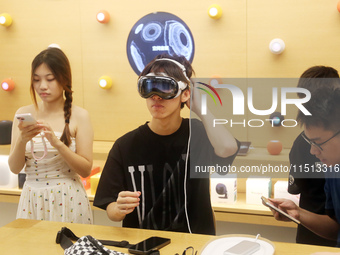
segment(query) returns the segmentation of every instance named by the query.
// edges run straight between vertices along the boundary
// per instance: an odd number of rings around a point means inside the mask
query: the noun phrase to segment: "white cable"
[[[145,167],[143,166],[138,166],[139,170],[141,173],[141,185],[142,195],[141,193],[142,197],[142,221],[144,221],[145,213],[145,202],[144,181],[144,177]]]
[[[130,173],[133,186],[135,192],[137,192],[136,186],[133,174],[134,172],[135,171],[133,166],[129,166],[128,169],[128,170]],[[141,218],[140,209],[138,205],[137,210],[137,211],[139,223],[140,227],[142,223]]]
[[[31,141],[30,139],[31,151],[32,157],[37,161],[42,160],[47,154],[47,148],[46,143],[44,137],[44,132],[42,132],[40,133],[42,141],[44,148],[44,153],[42,157],[36,157],[34,153],[34,143],[31,138]]]
[[[191,112],[190,110],[189,125],[189,132],[188,145],[186,158],[185,163],[185,168],[184,185],[184,194],[185,198],[184,202],[186,221],[187,219],[187,224],[189,232],[190,233],[192,233],[189,220],[187,208],[187,191],[186,187],[188,166],[188,161],[190,149],[191,135]],[[192,97],[190,97],[190,106],[192,106]]]

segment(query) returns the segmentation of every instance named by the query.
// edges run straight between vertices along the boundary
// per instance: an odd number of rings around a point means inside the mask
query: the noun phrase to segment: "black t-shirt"
[[[190,165],[190,159],[185,159],[188,149],[189,127],[189,119],[183,119],[181,126],[175,133],[165,136],[158,135],[151,131],[147,123],[128,133],[117,140],[110,151],[99,182],[94,201],[95,206],[105,209],[111,202],[115,202],[120,191],[141,191],[140,204],[133,212],[127,215],[123,221],[123,226],[127,227],[188,232],[184,203],[187,197],[187,209],[190,226],[192,233],[215,234],[214,219],[210,199],[210,190],[209,173],[206,173],[206,178],[190,178],[190,171],[187,169],[186,190],[186,198],[184,188],[185,164]],[[201,121],[192,118],[191,129],[197,139],[189,147],[201,148],[198,154],[219,161],[227,165],[232,163],[237,153],[227,158],[220,158],[215,155]]]
[[[300,207],[309,211],[319,214],[325,214],[325,204],[326,198],[324,188],[325,180],[323,176],[318,176],[318,178],[309,178],[313,167],[316,168],[320,161],[314,155],[310,154],[310,146],[300,134],[294,142],[289,155],[290,165],[291,163],[288,192],[292,194],[300,194],[300,201],[299,203]],[[315,234],[300,224],[297,231],[296,242],[299,243],[319,245],[330,246],[335,246],[336,242],[331,240],[325,239]],[[302,172],[303,168],[310,169],[309,173]]]

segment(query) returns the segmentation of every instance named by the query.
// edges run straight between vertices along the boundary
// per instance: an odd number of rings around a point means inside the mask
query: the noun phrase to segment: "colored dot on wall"
[[[5,79],[1,82],[1,86],[3,90],[8,91],[9,91],[13,90],[15,86],[15,82],[12,79],[8,78],[6,79]]]

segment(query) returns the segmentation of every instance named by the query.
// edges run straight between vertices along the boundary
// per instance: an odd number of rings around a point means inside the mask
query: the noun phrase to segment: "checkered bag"
[[[103,246],[101,242],[89,235],[80,238],[71,246],[65,250],[64,254],[67,255],[128,255],[128,254],[116,251],[110,250]]]

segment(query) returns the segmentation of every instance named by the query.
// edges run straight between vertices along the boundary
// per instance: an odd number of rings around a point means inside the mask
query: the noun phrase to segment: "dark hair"
[[[306,115],[300,111],[298,112],[297,120],[301,125],[305,125],[306,128],[313,126],[322,127],[327,130],[339,131],[340,127],[340,87],[320,87],[314,91],[315,96],[311,97],[311,100],[304,104],[304,107],[313,115]]]
[[[172,77],[176,80],[185,82],[188,86],[186,89],[190,89],[190,80],[187,79],[184,74],[182,70],[179,66],[174,63],[170,61],[155,61],[158,59],[166,58],[174,60],[178,62],[184,66],[186,71],[185,72],[188,78],[190,79],[194,73],[194,71],[190,63],[184,56],[172,55],[170,55],[165,53],[163,54],[157,55],[151,62],[147,64],[143,71],[141,73],[139,77],[147,75],[147,74],[152,72],[156,74],[157,73],[163,72]],[[180,108],[183,108],[185,104],[186,103],[182,103]]]
[[[321,66],[314,66],[309,68],[305,71],[303,73],[300,77],[297,87],[303,88],[307,89],[312,93],[317,89],[322,86],[332,86],[334,83],[334,78],[339,78],[339,75],[337,70],[331,67],[323,66],[319,65]],[[303,98],[306,94],[298,93],[299,98]],[[328,79],[323,79],[325,78],[330,78]]]
[[[64,108],[65,126],[62,135],[60,139],[65,145],[69,146],[71,143],[71,136],[69,127],[69,123],[71,115],[71,110],[73,98],[72,95],[72,80],[71,69],[69,61],[67,57],[61,49],[51,47],[44,50],[37,55],[32,62],[31,71],[31,84],[30,89],[31,95],[33,99],[34,105],[38,108],[37,100],[35,91],[33,83],[35,70],[42,64],[46,64],[53,74],[56,80],[59,84],[63,88],[65,97]]]

